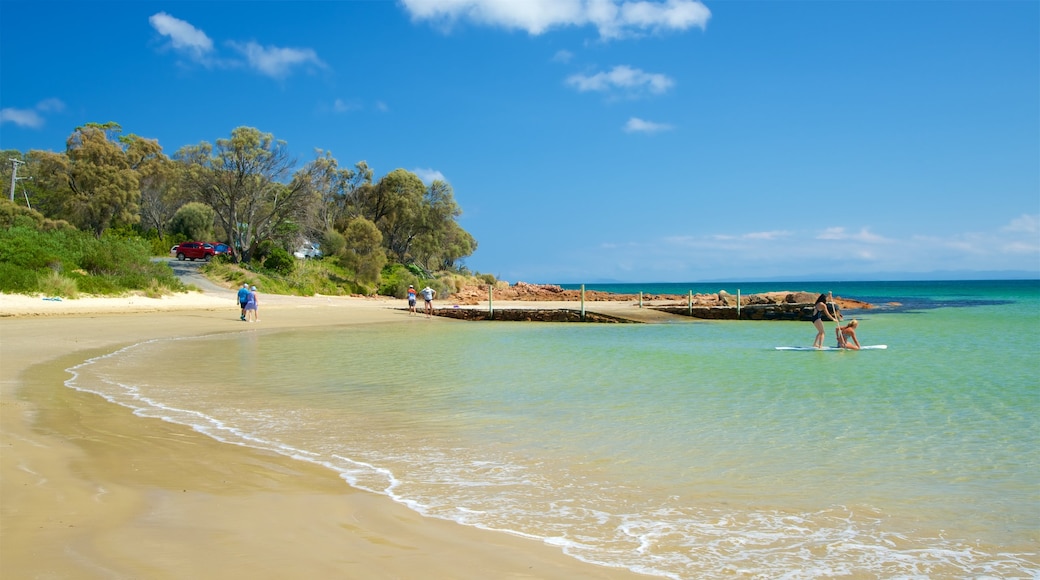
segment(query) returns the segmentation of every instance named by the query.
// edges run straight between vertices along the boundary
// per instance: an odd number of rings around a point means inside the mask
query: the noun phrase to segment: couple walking
[[[432,302],[436,292],[428,286],[427,286],[421,290],[425,303],[425,313],[428,318],[433,316],[433,306]],[[413,285],[409,285],[407,292],[408,305],[410,314],[416,314],[416,308],[415,310],[417,294]]]
[[[241,309],[241,313],[240,320],[250,322],[258,322],[258,300],[257,289],[255,285],[251,287],[245,282],[238,291],[238,299]]]

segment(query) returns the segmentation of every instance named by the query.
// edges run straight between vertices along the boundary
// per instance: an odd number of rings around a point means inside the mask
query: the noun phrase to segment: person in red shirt
[[[407,292],[407,297],[410,316],[411,315],[416,313],[416,306],[417,294],[415,289],[413,285],[409,285]]]

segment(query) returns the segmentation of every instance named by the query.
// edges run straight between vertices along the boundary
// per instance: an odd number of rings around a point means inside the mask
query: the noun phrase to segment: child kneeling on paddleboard
[[[838,326],[836,329],[836,336],[839,348],[859,350],[861,347],[856,335],[855,331],[858,326],[858,320],[854,319],[844,326]]]

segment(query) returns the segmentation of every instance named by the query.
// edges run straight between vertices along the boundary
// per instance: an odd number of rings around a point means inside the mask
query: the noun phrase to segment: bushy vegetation
[[[149,244],[140,238],[127,239],[103,236],[100,240],[89,233],[69,228],[40,229],[37,224],[43,224],[31,219],[19,219],[20,224],[0,229],[0,290],[7,292],[74,297],[81,293],[100,295],[120,295],[132,291],[139,291],[149,295],[161,295],[185,290],[184,286],[166,265],[152,262]]]
[[[255,262],[247,264],[239,264],[218,261],[210,262],[202,267],[202,271],[210,278],[229,287],[236,287],[244,283],[255,285],[265,293],[310,296],[318,294],[329,296],[356,295],[372,295],[371,289],[355,285],[351,280],[352,274],[331,260],[294,260],[291,270],[285,271],[263,267],[271,260],[269,256],[262,266],[257,267]]]
[[[312,161],[299,165],[285,142],[251,127],[237,127],[228,138],[187,146],[168,157],[157,141],[124,132],[119,123],[87,123],[73,130],[65,151],[3,151],[16,164],[0,165],[0,183],[19,181],[27,208],[4,199],[0,211],[0,292],[40,293],[71,297],[81,293],[112,295],[139,291],[153,296],[184,289],[164,262],[153,256],[169,257],[171,247],[183,241],[225,242],[235,248],[232,257],[219,256],[201,270],[233,287],[247,280],[268,292],[303,295],[382,294],[403,298],[408,285],[433,287],[442,298],[469,283],[482,283],[468,274],[462,261],[476,250],[476,240],[456,222],[461,212],[450,184],[440,179],[427,184],[409,170],[397,169],[376,180],[364,160],[348,168],[320,148]],[[322,258],[298,260],[290,252],[313,241],[321,244]]]

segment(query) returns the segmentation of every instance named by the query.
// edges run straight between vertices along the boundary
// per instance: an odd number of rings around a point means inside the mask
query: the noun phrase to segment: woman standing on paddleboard
[[[837,314],[838,318],[834,317],[829,310],[828,305],[832,300],[830,291],[828,294],[821,294],[815,302],[813,314],[811,320],[818,331],[813,344],[814,348],[822,348],[825,337],[825,329],[823,323],[824,316],[832,321],[837,323],[842,314]]]

